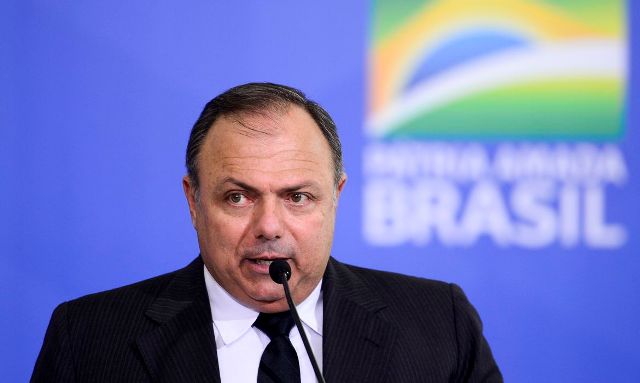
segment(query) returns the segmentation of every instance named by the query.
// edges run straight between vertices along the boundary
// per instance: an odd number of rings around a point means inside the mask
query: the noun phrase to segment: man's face
[[[270,260],[285,259],[292,268],[292,276],[289,282],[294,300],[297,304],[308,296],[322,277],[329,257],[333,234],[337,201],[345,180],[334,188],[334,172],[329,145],[317,125],[308,113],[298,106],[289,106],[285,112],[271,112],[225,116],[215,122],[206,137],[199,155],[199,199],[195,198],[193,185],[187,176],[183,181],[193,223],[197,231],[201,254],[209,271],[222,287],[244,305],[263,312],[276,312],[288,310],[282,286],[271,281],[268,271]]]

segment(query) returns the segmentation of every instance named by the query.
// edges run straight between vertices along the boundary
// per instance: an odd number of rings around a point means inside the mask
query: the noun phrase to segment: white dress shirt
[[[259,313],[237,302],[210,274],[204,266],[205,281],[211,309],[221,382],[247,382],[256,383],[259,364],[263,352],[270,341],[269,337],[261,331],[252,326]],[[322,341],[323,303],[320,282],[308,297],[296,307],[319,367],[322,369]],[[297,353],[300,365],[301,383],[309,383],[316,382],[314,371],[303,344],[302,339],[295,325],[290,333],[290,340]]]

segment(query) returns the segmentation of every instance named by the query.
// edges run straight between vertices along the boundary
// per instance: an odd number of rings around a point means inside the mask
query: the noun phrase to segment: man
[[[98,382],[102,381],[231,382],[256,381],[271,341],[258,324],[263,317],[289,310],[282,287],[272,281],[267,270],[272,260],[283,259],[292,267],[291,291],[313,348],[327,382],[501,382],[502,378],[484,338],[478,316],[458,286],[345,265],[330,257],[336,210],[345,182],[340,144],[333,121],[321,107],[293,88],[269,83],[252,83],[233,88],[210,101],[193,127],[187,150],[187,172],[182,182],[202,254],[186,268],[133,285],[63,303],[54,312],[31,381]],[[299,361],[295,367],[302,382],[314,381],[314,375],[296,328],[288,336]]]

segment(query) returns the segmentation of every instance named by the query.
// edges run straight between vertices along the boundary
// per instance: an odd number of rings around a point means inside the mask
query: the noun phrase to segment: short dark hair
[[[306,110],[317,124],[330,147],[334,168],[334,181],[337,186],[343,174],[342,149],[335,123],[326,110],[315,102],[306,98],[305,94],[299,90],[288,86],[271,83],[249,83],[231,88],[208,102],[191,130],[186,153],[186,163],[187,173],[197,193],[199,187],[198,172],[198,160],[202,145],[208,132],[219,117],[242,113],[261,113],[267,110],[284,110],[291,105],[296,105]]]

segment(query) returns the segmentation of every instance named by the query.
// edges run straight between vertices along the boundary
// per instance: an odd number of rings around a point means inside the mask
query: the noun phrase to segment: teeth
[[[256,262],[257,264],[262,265],[269,265],[274,261],[270,260],[265,260],[257,259]]]

